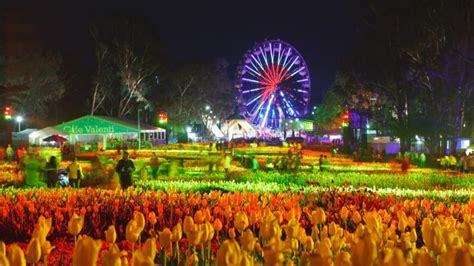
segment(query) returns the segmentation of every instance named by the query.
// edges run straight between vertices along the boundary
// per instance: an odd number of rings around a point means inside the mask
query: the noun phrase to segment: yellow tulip
[[[351,257],[349,253],[344,251],[342,251],[337,255],[334,266],[352,266]]]
[[[402,250],[398,249],[399,248],[395,248],[393,249],[389,249],[385,256],[384,260],[383,261],[383,266],[406,266],[407,264],[403,254]]]
[[[401,233],[405,232],[405,229],[408,224],[408,220],[404,211],[399,211],[397,212],[398,220],[398,229]]]
[[[357,211],[355,211],[352,216],[352,219],[355,224],[359,224],[360,223],[362,219],[360,213]]]
[[[250,253],[251,252],[254,250],[257,239],[254,236],[251,230],[249,229],[247,229],[242,235],[240,238],[241,248],[246,251]]]
[[[102,265],[105,266],[122,266],[121,257],[121,253],[117,245],[115,244],[111,244],[108,250],[109,251],[104,251],[102,254]]]
[[[38,219],[38,221],[35,225],[34,232],[33,230],[32,237],[38,238],[38,241],[39,239],[41,246],[46,240],[46,238],[52,226],[52,220],[51,218],[45,219],[44,216],[40,216]]]
[[[299,224],[298,222],[294,220],[291,220],[284,226],[283,227],[288,238],[297,238],[299,234],[299,228],[300,230]]]
[[[24,253],[22,249],[16,244],[12,244],[11,246],[10,244],[10,249],[7,255],[7,257],[10,263],[10,265],[19,266],[26,266],[26,261]]]
[[[417,265],[422,266],[435,266],[437,265],[436,261],[428,252],[426,247],[422,247],[418,253],[417,256]]]
[[[172,241],[175,242],[179,241],[182,237],[182,227],[180,223],[177,223],[172,229]]]
[[[309,252],[313,251],[314,247],[314,242],[312,237],[308,236],[307,236],[304,241],[303,244],[305,248],[305,250]]]
[[[108,243],[115,243],[117,235],[116,232],[114,225],[110,225],[107,231],[105,231],[105,238]]]
[[[234,217],[234,227],[241,232],[247,228],[249,224],[248,218],[245,212],[241,211],[240,211],[236,213]]]
[[[73,260],[72,265],[77,266],[96,265],[100,250],[101,246],[101,240],[95,240],[88,236],[79,236],[79,237],[73,252]]]
[[[48,241],[46,241],[42,244],[41,249],[42,255],[43,257],[47,257],[55,247],[50,245],[52,244]]]
[[[326,215],[324,211],[321,207],[318,207],[316,210],[311,213],[311,215],[310,219],[313,224],[324,224],[326,221]]]
[[[214,236],[214,232],[215,232],[212,224],[207,221],[201,225],[201,229],[203,230],[203,233],[201,241],[202,243],[206,243],[211,241]]]
[[[466,247],[458,248],[450,247],[446,252],[441,255],[440,256],[440,265],[447,266],[469,266],[473,265],[473,263],[467,244]]]
[[[238,265],[241,261],[241,252],[239,244],[233,239],[229,239],[225,240],[223,244],[222,244],[217,252],[216,264],[217,266]]]
[[[220,218],[219,220],[218,218],[214,220],[213,225],[214,229],[216,232],[220,232],[221,231],[223,226],[221,220],[220,222]]]
[[[374,262],[377,257],[377,253],[376,244],[374,240],[367,231],[363,233],[362,237],[357,240],[352,247],[352,262],[354,266],[359,266],[370,265]]]
[[[5,254],[1,254],[0,252],[0,265],[5,266],[10,266],[10,264],[8,260],[8,259]]]
[[[41,256],[41,245],[39,239],[35,238],[32,238],[29,243],[27,248],[26,259],[27,263],[31,264],[35,264],[40,260]]]
[[[126,232],[125,237],[126,235],[126,240],[130,242],[131,244],[135,243],[138,239],[142,229],[137,226],[137,222],[133,219],[129,221],[126,227]]]
[[[185,216],[184,222],[183,225],[183,231],[186,235],[191,230],[195,230],[195,224],[193,218],[190,216]]]
[[[302,262],[301,264],[305,266],[311,266],[315,265],[322,266],[332,266],[332,259],[330,258],[325,258],[321,256],[322,255],[316,253],[310,254],[306,253],[302,258]]]
[[[154,238],[148,238],[143,246],[142,255],[151,259],[154,260],[155,257],[157,252],[156,243],[156,239]],[[169,229],[168,230],[169,232]]]
[[[340,212],[341,219],[345,222],[345,220],[346,222],[349,215],[349,210],[344,206],[343,206]]]
[[[466,243],[471,243],[473,240],[473,228],[472,224],[469,223],[467,219],[465,219],[462,226],[462,235],[465,242]]]
[[[241,260],[239,266],[251,266],[255,265],[254,260],[253,262],[253,257],[251,255],[244,252],[242,252],[241,256]]]
[[[4,242],[2,241],[0,241],[0,255],[2,255],[6,256],[6,246]]]
[[[70,219],[68,223],[68,232],[73,235],[78,235],[82,229],[84,222],[84,217],[83,215],[79,216],[78,215],[74,213],[72,217]]]
[[[279,225],[280,224],[283,222],[283,217],[281,213],[282,212],[276,211],[274,212],[273,213],[273,214]]]
[[[144,216],[143,213],[139,212],[140,211],[135,211],[134,214],[134,218],[133,218],[136,222],[136,224],[138,228],[141,228],[140,233],[144,229],[146,221]]]
[[[329,231],[328,229],[329,236],[331,236],[335,235],[337,231],[337,227],[335,223],[333,222],[332,221],[329,225]]]
[[[160,231],[158,235],[159,237],[159,241],[161,245],[165,249],[167,248],[173,237],[173,234],[169,228],[165,228],[161,233]]]
[[[132,260],[132,266],[150,266],[155,265],[153,259],[153,258],[145,256],[142,251],[138,250],[134,253]]]
[[[329,239],[328,238],[324,238],[323,241],[320,242],[317,247],[317,253],[321,255],[324,258],[332,258],[331,243]]]
[[[202,238],[204,231],[202,227],[202,225],[194,224],[194,227],[188,229],[186,235],[190,244],[194,246],[201,244]]]

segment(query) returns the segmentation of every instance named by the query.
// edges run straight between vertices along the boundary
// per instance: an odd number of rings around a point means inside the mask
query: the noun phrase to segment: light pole
[[[138,149],[141,149],[141,135],[140,120],[140,115],[141,109],[138,109],[138,127],[137,125],[138,129]]]
[[[15,119],[18,124],[18,132],[22,131],[21,130],[21,122],[23,121],[23,117],[21,116],[17,116]]]

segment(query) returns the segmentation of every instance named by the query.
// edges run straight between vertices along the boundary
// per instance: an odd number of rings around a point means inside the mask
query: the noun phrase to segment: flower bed
[[[184,193],[142,190],[116,191],[96,189],[61,189],[57,190],[39,189],[2,189],[0,196],[0,229],[2,240],[10,244],[14,242],[26,242],[33,236],[26,250],[29,262],[34,263],[49,253],[47,240],[61,244],[62,254],[53,253],[49,261],[58,262],[61,255],[63,264],[87,265],[81,259],[97,259],[99,250],[109,249],[102,257],[102,262],[109,259],[122,260],[127,257],[135,262],[167,262],[187,261],[215,262],[220,265],[260,262],[270,265],[290,262],[305,265],[405,265],[413,264],[424,265],[424,261],[433,262],[443,265],[471,265],[473,257],[473,224],[474,200],[464,204],[426,200],[407,200],[396,197],[381,197],[375,193],[363,192],[323,191],[319,193],[294,193],[288,192],[275,194],[259,192],[225,193],[218,191],[203,194],[194,192]],[[84,234],[97,239],[106,239],[108,243],[103,244],[86,237],[80,238],[73,252],[74,235]],[[23,252],[14,245],[9,245],[9,255]],[[130,251],[131,246],[135,251],[134,257],[120,253],[119,249]],[[148,239],[143,246],[138,244],[139,238]],[[117,240],[121,242],[119,246],[112,245]],[[184,236],[178,231],[182,228]]]

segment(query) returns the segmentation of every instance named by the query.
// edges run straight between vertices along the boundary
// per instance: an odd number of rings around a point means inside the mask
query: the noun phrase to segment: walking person
[[[46,176],[46,180],[47,186],[51,188],[55,187],[57,182],[58,182],[58,174],[57,172],[58,168],[58,164],[55,156],[51,156],[49,161],[46,164],[44,169],[45,171]]]
[[[155,152],[153,152],[149,162],[149,165],[151,169],[152,174],[152,178],[155,179],[157,178],[159,167],[159,161],[157,156]]]
[[[126,189],[130,186],[132,185],[132,174],[135,168],[134,164],[133,163],[128,157],[128,152],[124,151],[122,159],[119,160],[117,165],[116,168],[116,172],[119,174],[120,182],[122,189]]]
[[[6,150],[6,153],[9,163],[12,163],[13,159],[14,153],[13,149],[9,143],[8,146]]]
[[[68,167],[68,173],[69,181],[72,187],[77,188],[81,187],[80,186],[80,181],[83,177],[83,175],[82,168],[77,159],[78,158],[74,158],[72,162]]]

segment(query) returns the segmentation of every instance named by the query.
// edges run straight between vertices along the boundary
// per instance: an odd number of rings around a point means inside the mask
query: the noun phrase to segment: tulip
[[[132,266],[148,266],[155,265],[153,259],[150,257],[145,256],[142,251],[138,250],[135,252],[132,258]]]
[[[376,244],[374,240],[369,233],[365,231],[362,236],[357,242],[352,245],[352,262],[354,266],[359,266],[370,265],[374,262],[377,257],[377,253]]]
[[[216,265],[218,266],[235,265],[239,265],[241,261],[241,252],[239,244],[233,239],[228,239],[222,244],[217,252]]]
[[[360,213],[357,211],[355,211],[352,216],[352,219],[355,224],[359,224],[360,223],[362,219]]]
[[[435,266],[437,265],[436,261],[429,253],[426,247],[424,247],[418,252],[417,259],[417,265],[424,266]]]
[[[406,212],[400,211],[397,212],[398,220],[398,229],[401,233],[405,232],[405,229],[408,224],[408,220],[405,213]]]
[[[84,217],[83,215],[79,216],[78,215],[74,213],[72,217],[70,219],[68,223],[68,232],[73,235],[75,236],[75,240],[76,240],[76,236],[79,234],[82,229],[84,222]]]
[[[132,255],[133,257],[135,242],[137,241],[142,230],[142,229],[137,226],[137,222],[133,219],[129,221],[126,227],[126,232],[125,237],[126,235],[126,240],[130,242],[132,246]]]
[[[148,215],[148,220],[150,224],[154,227],[155,223],[156,225],[157,219],[157,218],[154,212],[150,212]]]
[[[2,241],[0,241],[0,255],[6,256],[6,246],[4,242]]]
[[[190,216],[186,216],[184,220],[183,227],[183,232],[186,234],[188,234],[189,231],[194,230],[195,230],[195,224],[193,218]]]
[[[5,266],[10,266],[10,264],[8,260],[8,259],[5,254],[0,254],[0,265]]]
[[[383,261],[383,266],[406,266],[407,264],[403,254],[402,250],[401,250],[397,248],[393,248],[395,249],[391,249],[387,252]]]
[[[27,248],[26,259],[27,263],[35,265],[40,259],[41,257],[41,245],[39,239],[35,238],[32,238],[29,243]]]
[[[205,217],[201,210],[199,210],[195,212],[194,217],[194,221],[199,224],[203,223],[205,219]]]
[[[330,240],[327,238],[324,239],[319,243],[317,249],[317,253],[322,256],[320,257],[326,258],[330,258],[332,257],[331,244]]]
[[[466,219],[465,219],[463,224],[462,227],[462,235],[465,242],[466,243],[471,243],[473,240],[473,227],[471,223]]]
[[[314,224],[324,224],[326,221],[326,216],[324,211],[322,208],[318,207],[316,210],[311,213],[311,215],[310,219],[313,225]]]
[[[116,231],[114,225],[111,225],[105,233],[105,237],[107,242],[110,243],[115,243],[117,235],[116,236]]]
[[[343,221],[346,222],[349,215],[349,210],[344,206],[343,206],[340,212],[340,215]]]
[[[203,230],[203,233],[201,241],[204,243],[210,242],[212,239],[214,235],[214,229],[212,224],[206,221],[203,225],[202,223],[201,229]]]
[[[172,229],[172,241],[175,242],[179,241],[182,237],[182,227],[180,223],[177,223]]]
[[[121,259],[121,253],[117,245],[116,244],[112,244],[109,248],[108,251],[104,251],[102,254],[102,265],[105,266],[121,266],[123,265]]]
[[[350,266],[352,265],[351,258],[350,254],[348,252],[342,251],[337,255],[334,266]]]
[[[240,238],[240,240],[241,248],[245,251],[250,253],[251,252],[254,250],[257,239],[254,236],[251,230],[249,229],[247,229],[242,235]]]
[[[185,266],[186,265],[199,265],[199,259],[198,255],[194,252],[190,254],[186,260]]]
[[[221,221],[219,220],[221,219],[215,219],[213,223],[214,230],[218,233],[221,231],[223,226]]]
[[[465,247],[461,248],[457,248],[451,247],[444,253],[440,256],[440,265],[447,266],[469,265],[473,265],[473,263],[469,249],[467,245]]]
[[[283,227],[287,236],[287,237],[292,238],[296,238],[298,237],[300,226],[299,228],[299,223],[294,220],[290,220],[288,224]]]
[[[142,254],[143,256],[152,259],[153,261],[155,257],[157,252],[156,243],[156,239],[154,238],[148,238],[143,246]],[[169,232],[169,229],[168,230]]]
[[[159,241],[162,247],[165,249],[167,248],[173,237],[173,234],[169,228],[165,228],[162,232],[159,232]]]
[[[77,241],[76,245],[73,252],[73,260],[72,264],[73,266],[96,265],[99,254],[99,251],[101,247],[101,241],[92,239],[88,236],[80,236]]]
[[[145,222],[145,218],[143,214],[144,213],[138,212],[140,211],[135,211],[134,214],[134,218],[133,218],[136,222],[137,227],[140,228],[141,228],[140,233],[144,229],[146,221]]]
[[[48,241],[46,241],[42,244],[41,249],[41,251],[43,259],[43,265],[46,265],[47,257],[55,247],[50,245],[52,244]]]
[[[15,266],[26,266],[26,261],[24,253],[22,249],[16,244],[12,244],[10,247],[10,249],[7,255],[7,257],[10,263],[10,265]]]
[[[245,212],[241,211],[240,211],[236,213],[234,217],[234,227],[241,232],[247,228],[249,224],[249,221],[247,216]]]
[[[328,231],[330,236],[332,236],[336,234],[337,228],[335,223],[333,222],[332,221],[329,225],[329,229]]]

